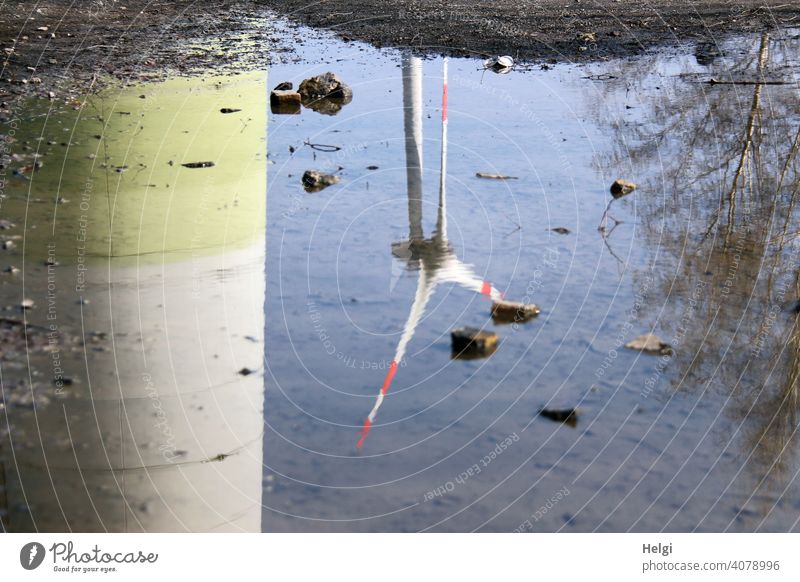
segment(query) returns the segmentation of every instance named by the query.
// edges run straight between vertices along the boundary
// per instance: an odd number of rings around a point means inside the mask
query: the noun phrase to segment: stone
[[[304,101],[308,99],[317,99],[326,98],[348,100],[352,100],[352,89],[342,81],[333,72],[328,72],[324,74],[312,77],[301,82],[298,91]]]
[[[491,70],[496,73],[505,74],[509,73],[514,68],[514,61],[512,57],[505,55],[507,56],[498,56],[487,59],[484,63],[484,68]]]
[[[644,353],[654,355],[673,355],[673,348],[656,335],[652,333],[648,333],[637,337],[625,345],[626,349],[638,350]]]
[[[280,90],[276,89],[271,92],[270,97],[270,101],[271,111],[276,114],[299,114],[301,106],[301,94],[292,90]]]
[[[541,311],[537,305],[533,304],[526,304],[502,300],[493,302],[492,307],[492,318],[497,323],[523,323],[529,321],[539,315]]]
[[[451,337],[452,357],[455,359],[473,359],[485,357],[491,355],[496,349],[498,341],[498,336],[493,332],[486,331],[470,327],[461,327],[451,331]]]
[[[309,192],[318,192],[340,181],[340,177],[335,175],[325,174],[315,170],[307,170],[302,177],[302,182],[306,191]]]
[[[330,72],[304,80],[298,88],[302,101],[303,106],[323,115],[337,115],[344,106],[352,101],[353,94],[351,88],[337,77],[334,73]]]
[[[635,183],[622,179],[618,179],[610,186],[610,191],[612,195],[615,199],[622,197],[629,194],[635,190],[637,186]]]
[[[559,422],[565,424],[574,428],[577,424],[578,416],[578,410],[574,408],[564,409],[550,409],[544,408],[539,411],[539,415],[555,422]]]

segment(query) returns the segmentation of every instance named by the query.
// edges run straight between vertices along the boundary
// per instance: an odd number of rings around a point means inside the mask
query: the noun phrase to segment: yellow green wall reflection
[[[50,239],[76,247],[74,253],[62,246],[60,256],[62,263],[83,254],[88,257],[122,257],[188,251],[205,254],[247,245],[264,228],[266,196],[266,110],[264,106],[265,76],[264,72],[231,77],[181,78],[159,83],[110,88],[78,105],[52,111],[42,110],[22,120],[16,136],[18,142],[27,141],[42,154],[43,167],[25,179],[11,179],[9,206],[28,205],[28,226],[36,224],[37,231],[25,230],[30,243]],[[189,169],[180,164],[213,161],[213,167]],[[220,113],[223,108],[241,109],[233,113]],[[67,200],[56,204],[56,197]]]

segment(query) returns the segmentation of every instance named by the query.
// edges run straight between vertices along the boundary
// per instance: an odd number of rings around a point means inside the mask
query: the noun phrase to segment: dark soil
[[[712,42],[730,32],[758,32],[769,29],[800,24],[800,2],[789,0],[643,0],[411,0],[405,1],[381,0],[261,0],[264,4],[303,23],[332,30],[344,38],[363,40],[378,46],[413,47],[425,52],[486,56],[504,54],[526,59],[584,60],[637,54],[653,46],[690,40]]]
[[[211,68],[219,72],[227,67],[264,66],[269,63],[269,55],[280,48],[271,34],[270,19],[264,6],[252,0],[203,1],[119,0],[0,0],[0,101],[14,100],[19,95],[64,99],[103,79],[114,78],[127,81],[152,78],[165,74],[187,74]]]
[[[234,66],[237,70],[269,64],[270,56],[292,50],[274,31],[274,11],[303,24],[329,29],[346,40],[358,39],[380,46],[413,47],[421,52],[472,55],[508,54],[523,59],[576,59],[585,60],[638,53],[653,45],[699,39],[712,42],[725,33],[756,31],[800,23],[800,3],[783,0],[740,0],[718,1],[669,0],[649,3],[631,0],[468,0],[453,2],[438,0],[316,0],[174,0],[0,0],[0,106],[22,95],[64,100],[109,77],[125,80],[149,79],[164,74],[187,74],[211,68],[218,72]]]

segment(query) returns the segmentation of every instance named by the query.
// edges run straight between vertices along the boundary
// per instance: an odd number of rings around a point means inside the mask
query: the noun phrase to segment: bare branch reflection
[[[651,259],[642,275],[656,282],[645,295],[649,312],[672,337],[676,355],[668,367],[669,385],[661,384],[661,397],[694,392],[706,399],[721,396],[726,421],[710,427],[722,451],[734,451],[747,475],[745,494],[759,519],[765,519],[791,486],[798,472],[798,379],[800,375],[800,336],[795,313],[785,307],[800,296],[797,241],[798,160],[800,124],[796,61],[800,44],[797,39],[765,34],[742,49],[742,43],[726,45],[711,59],[683,60],[683,73],[660,79],[651,74],[658,56],[628,64],[607,84],[609,111],[596,111],[617,141],[613,153],[596,158],[603,170],[630,172],[643,187],[634,199]],[[626,104],[613,103],[612,91],[627,83]],[[727,82],[709,84],[709,78]]]

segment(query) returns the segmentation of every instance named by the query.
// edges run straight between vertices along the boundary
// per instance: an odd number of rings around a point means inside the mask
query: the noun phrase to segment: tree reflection
[[[644,293],[649,309],[677,353],[667,367],[673,393],[701,391],[706,401],[721,397],[723,413],[731,422],[718,423],[727,439],[719,446],[735,453],[742,467],[735,478],[750,477],[744,488],[748,501],[764,499],[757,514],[766,517],[797,475],[798,383],[800,376],[800,328],[787,303],[800,297],[800,272],[798,268],[797,196],[799,187],[797,154],[800,138],[796,59],[800,45],[797,39],[773,38],[766,34],[749,42],[735,41],[721,47],[720,57],[682,63],[689,72],[665,77],[651,74],[665,68],[658,57],[620,65],[616,80],[605,84],[609,109],[599,118],[609,120],[617,143],[612,154],[597,161],[605,170],[630,173],[642,187],[633,197],[643,228],[641,233],[651,250],[651,261],[643,275],[653,282]],[[625,114],[613,94],[625,83]]]

